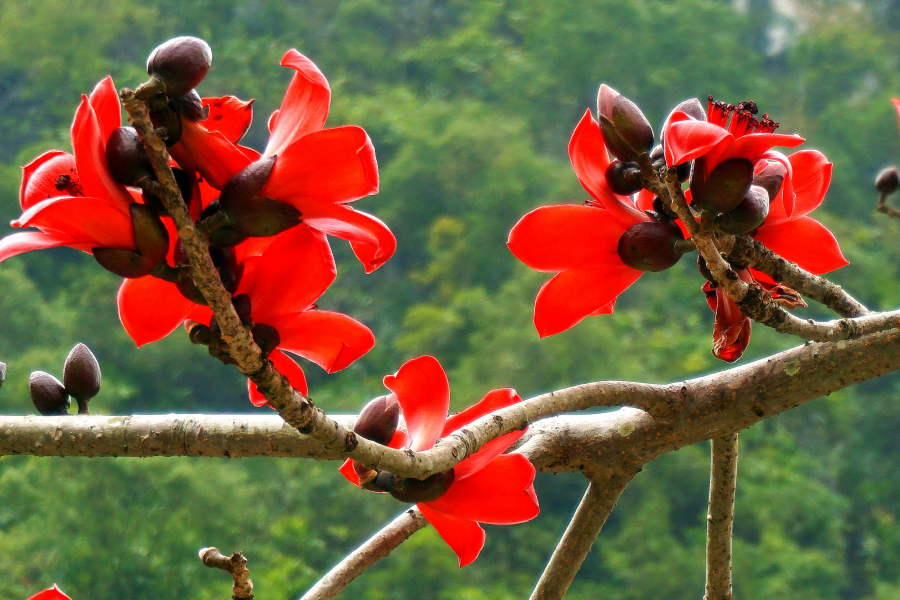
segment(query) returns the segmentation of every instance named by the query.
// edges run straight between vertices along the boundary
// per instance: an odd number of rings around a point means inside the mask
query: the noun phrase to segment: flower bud
[[[690,187],[693,205],[705,210],[721,213],[726,213],[732,210],[741,202],[751,185],[753,178],[753,162],[743,158],[733,158],[719,163],[708,175],[704,173],[703,159],[698,159],[691,180]]]
[[[244,266],[243,263],[238,263],[233,249],[211,246],[209,250],[214,266],[217,268],[223,285],[228,292],[233,294],[239,285]]]
[[[40,371],[31,372],[29,383],[29,390],[34,405],[41,414],[46,416],[67,414],[71,401],[62,383],[56,378],[48,373]]]
[[[209,107],[204,107],[201,98],[195,89],[184,96],[170,98],[167,106],[183,117],[195,122],[204,121],[209,115]]]
[[[119,183],[126,186],[139,186],[141,181],[146,178],[154,178],[155,176],[149,157],[134,127],[117,127],[110,135],[107,142],[105,153],[107,165],[112,176]]]
[[[641,156],[650,152],[654,142],[654,134],[649,122],[636,104],[620,94],[612,103],[611,110],[607,109],[608,101],[600,101],[608,113],[601,112],[599,116],[600,128],[608,150],[614,156],[620,160],[627,162],[636,161]]]
[[[389,444],[395,433],[399,422],[400,406],[394,395],[380,397],[372,400],[363,408],[356,420],[353,430],[357,435],[374,442],[384,445]]]
[[[751,232],[763,224],[768,214],[770,202],[768,193],[764,188],[757,186],[751,186],[747,193],[737,207],[727,213],[718,216],[716,220],[717,227],[723,232],[735,235],[743,235]]]
[[[170,97],[177,97],[186,95],[200,83],[207,73],[212,63],[212,53],[208,44],[200,39],[188,36],[183,36],[168,40],[153,50],[148,59],[147,66],[148,73],[165,84],[165,93]]]
[[[125,278],[138,278],[146,276],[153,270],[153,266],[146,263],[138,252],[123,249],[105,248],[94,248],[92,252],[95,259],[102,267],[118,276]]]
[[[624,263],[628,266],[638,270],[655,272],[665,270],[677,263],[682,254],[675,249],[675,242],[684,239],[680,229],[673,221],[665,219],[660,221],[648,221],[639,223],[633,226],[624,233],[618,243],[617,252]]]
[[[251,334],[255,342],[260,348],[264,358],[268,357],[268,355],[278,347],[280,343],[280,336],[277,329],[269,325],[263,324],[255,324],[251,330]]]
[[[877,191],[884,195],[889,195],[894,193],[900,186],[900,175],[896,166],[891,166],[880,171],[876,177],[875,183]]]
[[[248,237],[267,237],[275,235],[300,223],[301,214],[296,208],[283,202],[259,196],[271,173],[277,157],[273,156],[253,163],[231,178],[222,188],[219,203],[239,233]]]
[[[70,352],[65,362],[63,383],[66,392],[77,400],[79,407],[79,413],[87,413],[87,402],[94,397],[100,391],[101,383],[101,373],[99,364],[95,356],[85,344],[79,342]]]
[[[683,101],[676,106],[671,112],[682,112],[690,116],[699,121],[707,121],[707,116],[702,103],[696,98],[692,98]]]
[[[613,160],[608,166],[605,172],[605,178],[610,190],[616,194],[628,196],[638,192],[642,189],[642,184],[641,173],[637,163],[625,163],[618,160]]]
[[[449,490],[455,478],[454,469],[442,473],[437,473],[423,480],[407,478],[397,480],[394,489],[390,493],[393,497],[403,502],[412,503],[428,502],[436,500]]]
[[[129,206],[136,245],[142,258],[151,270],[167,258],[169,245],[169,234],[157,213],[150,206],[134,203]]]

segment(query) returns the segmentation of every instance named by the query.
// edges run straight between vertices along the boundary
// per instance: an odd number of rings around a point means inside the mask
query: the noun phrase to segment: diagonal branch
[[[413,507],[405,511],[366,542],[346,557],[317,582],[300,600],[328,600],[333,598],[355,579],[381,559],[385,557],[417,531],[425,527],[429,523],[417,508]]]
[[[591,480],[585,494],[529,599],[533,600],[558,600],[564,596],[622,493],[635,473],[630,473],[625,475],[606,478],[596,478]]]
[[[711,445],[711,471],[708,514],[707,519],[706,565],[706,592],[704,600],[732,600],[732,541],[738,455],[738,433],[733,433],[719,438],[713,438]]]

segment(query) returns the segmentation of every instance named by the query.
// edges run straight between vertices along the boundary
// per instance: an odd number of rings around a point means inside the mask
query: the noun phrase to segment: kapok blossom
[[[54,586],[31,597],[27,600],[72,600],[68,596],[60,591],[58,587],[54,584]]]
[[[262,154],[236,144],[235,133],[243,133],[239,128],[227,129],[215,121],[218,114],[211,113],[209,118],[199,124],[183,118],[181,140],[170,148],[171,154],[183,168],[196,170],[213,187],[220,191],[231,178],[256,163],[274,158],[274,165],[260,194],[264,197],[287,203],[297,209],[306,225],[330,235],[350,241],[353,250],[368,272],[375,270],[391,257],[396,249],[396,239],[384,223],[375,217],[348,207],[347,203],[378,192],[378,172],[374,148],[366,132],[355,125],[323,129],[329,110],[331,92],[327,80],[313,62],[295,50],[289,50],[280,63],[296,71],[279,109],[269,118],[270,139]]]
[[[475,454],[453,467],[453,482],[445,493],[435,500],[419,502],[416,506],[458,556],[461,568],[476,559],[484,544],[485,533],[478,523],[497,524],[514,524],[527,521],[539,515],[539,507],[533,484],[536,468],[521,454],[503,454],[525,431],[514,431],[491,441]],[[480,402],[457,414],[447,417],[450,401],[449,382],[439,362],[432,356],[423,356],[406,362],[396,374],[384,377],[384,384],[392,393],[389,398],[398,401],[408,432],[397,431],[388,446],[395,448],[409,448],[414,451],[429,450],[439,438],[444,437],[482,417],[502,408],[522,401],[513,389],[499,389],[489,392]],[[349,459],[339,470],[353,484],[359,485],[359,478]]]

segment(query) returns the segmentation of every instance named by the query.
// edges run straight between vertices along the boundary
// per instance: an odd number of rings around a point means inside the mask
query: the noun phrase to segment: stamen
[[[58,190],[67,192],[70,196],[84,196],[83,190],[76,177],[73,177],[67,174],[62,174],[57,177],[54,183],[54,187]]]

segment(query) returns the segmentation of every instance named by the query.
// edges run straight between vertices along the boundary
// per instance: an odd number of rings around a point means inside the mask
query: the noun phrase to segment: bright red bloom
[[[347,203],[378,192],[378,173],[373,144],[363,129],[352,125],[323,130],[329,109],[331,92],[327,80],[313,62],[295,50],[289,50],[280,63],[296,71],[279,110],[269,120],[270,139],[263,154],[235,145],[245,130],[224,127],[221,121],[243,110],[236,106],[224,107],[225,113],[211,111],[208,119],[197,124],[184,118],[180,141],[169,150],[182,167],[196,169],[215,189],[221,189],[228,180],[257,160],[277,157],[272,172],[262,192],[262,196],[288,203],[300,211],[304,223],[322,232],[350,241],[353,250],[368,272],[375,270],[393,255],[396,248],[396,239],[384,223],[373,216],[350,208]],[[224,99],[207,99],[211,108]]]
[[[498,524],[514,524],[527,521],[537,516],[539,507],[533,484],[536,469],[522,454],[503,454],[525,431],[515,431],[493,440],[476,453],[454,467],[455,477],[447,492],[436,500],[418,503],[417,507],[458,556],[460,568],[474,561],[483,547],[485,534],[479,523]],[[436,441],[488,414],[522,400],[511,388],[490,391],[481,401],[461,412],[447,418],[450,401],[449,385],[445,372],[434,357],[424,356],[406,362],[395,375],[384,377],[384,384],[399,403],[406,423],[408,434],[398,431],[389,445],[393,448],[408,447],[414,451],[426,450],[434,446]],[[339,471],[354,484],[359,485],[359,479],[348,459]]]
[[[138,197],[113,179],[106,164],[105,152],[108,136],[121,123],[119,99],[111,78],[107,77],[98,84],[89,97],[84,95],[76,112],[71,132],[74,155],[55,150],[44,153],[24,168],[20,196],[22,215],[11,224],[15,227],[33,227],[40,230],[13,234],[0,240],[0,261],[31,250],[63,246],[68,246],[90,253],[97,247],[136,250],[129,207]]]
[[[28,600],[71,600],[68,596],[61,592],[55,584],[53,587],[43,591],[29,598]]]
[[[541,337],[559,333],[575,325],[589,315],[611,314],[617,297],[641,276],[642,271],[627,266],[618,254],[618,241],[627,230],[638,223],[652,221],[651,217],[634,206],[630,198],[614,194],[608,187],[604,173],[610,162],[599,126],[588,109],[574,131],[569,146],[570,159],[580,182],[590,195],[587,205],[563,205],[540,207],[525,215],[511,230],[507,245],[515,256],[535,270],[558,273],[541,288],[536,299],[534,322]]]

